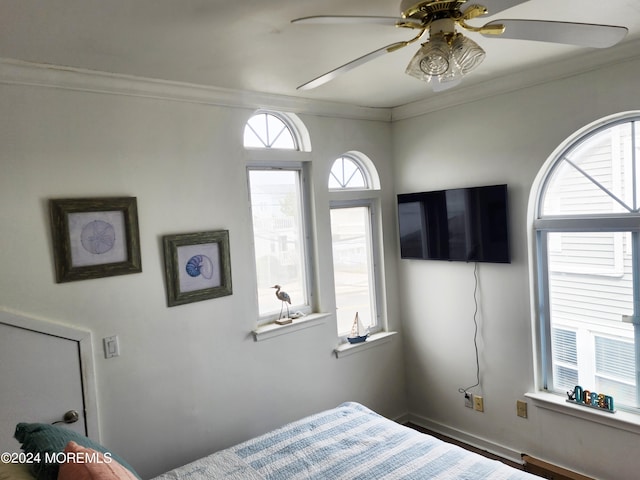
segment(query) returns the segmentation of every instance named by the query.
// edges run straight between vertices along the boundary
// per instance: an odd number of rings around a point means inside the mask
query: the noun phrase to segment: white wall
[[[320,307],[332,310],[328,209],[325,176],[334,157],[347,150],[361,150],[377,164],[384,194],[387,302],[391,329],[399,330],[399,309],[405,337],[338,361],[331,352],[337,341],[332,323],[255,344],[250,335],[258,312],[253,300],[254,275],[246,260],[252,252],[241,131],[252,110],[156,98],[157,84],[150,96],[109,94],[102,86],[94,92],[34,86],[18,81],[0,85],[0,230],[0,308],[89,329],[93,332],[102,442],[129,460],[145,478],[307,414],[349,400],[360,401],[393,418],[406,413],[402,346],[407,375],[406,390],[411,418],[467,438],[526,452],[603,479],[635,478],[640,462],[633,452],[638,436],[530,407],[528,420],[515,416],[515,401],[534,388],[527,251],[527,206],[532,182],[546,159],[562,141],[586,124],[612,113],[640,108],[636,87],[640,63],[636,61],[403,121],[352,120],[324,115],[301,115],[309,129],[313,146],[314,200]],[[513,262],[509,265],[480,264],[480,353],[485,414],[466,409],[458,388],[474,384],[473,325],[473,265],[397,260],[394,193],[504,182],[510,187]],[[47,207],[49,198],[106,196],[129,195],[138,197],[143,273],[62,284],[55,284]],[[234,295],[173,308],[166,308],[161,235],[225,228],[230,231]],[[101,338],[115,333],[120,336],[122,356],[108,360],[102,358]]]
[[[512,264],[479,264],[479,341],[481,372],[481,388],[471,390],[484,396],[485,414],[464,407],[463,395],[457,389],[475,384],[475,361],[473,345],[473,264],[401,260],[399,266],[401,317],[403,322],[409,410],[414,420],[463,438],[501,450],[503,446],[516,452],[528,453],[601,479],[636,479],[640,460],[632,451],[638,440],[637,435],[536,408],[529,401],[529,419],[516,417],[516,401],[534,389],[530,284],[527,244],[530,228],[527,217],[529,194],[538,171],[561,142],[588,123],[617,112],[640,109],[637,78],[640,73],[640,61],[612,65],[595,71],[394,123],[393,130],[397,193],[456,187],[507,183],[509,187]]]
[[[256,343],[250,333],[257,319],[257,309],[242,131],[253,109],[216,106],[196,102],[155,98],[159,85],[151,85],[151,96],[99,93],[108,90],[108,79],[101,78],[95,92],[19,84],[0,84],[0,220],[2,240],[0,251],[0,308],[43,319],[86,328],[93,332],[100,423],[103,443],[126,458],[146,478],[306,415],[348,400],[360,401],[390,418],[406,414],[401,338],[339,360],[331,353],[337,342],[333,316],[323,325]],[[47,202],[51,198],[96,197],[103,196],[137,196],[143,273],[59,284],[55,284]],[[318,256],[318,303],[323,312],[335,309],[331,286],[327,176],[335,156],[349,150],[361,150],[376,163],[383,187],[385,232],[394,232],[395,221],[391,153],[391,126],[387,122],[304,115],[313,146],[315,238]],[[230,237],[233,295],[171,308],[166,307],[161,236],[166,235],[228,228]],[[385,247],[392,252],[387,259],[390,329],[399,330],[395,289],[395,239],[393,234],[385,236]],[[102,354],[102,337],[119,335],[122,356],[106,360]],[[64,86],[66,73],[55,72],[57,84]]]

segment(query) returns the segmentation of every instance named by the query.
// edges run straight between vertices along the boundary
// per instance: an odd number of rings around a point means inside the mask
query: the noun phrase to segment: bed
[[[537,477],[390,421],[358,403],[348,402],[337,407],[302,419],[255,438],[205,457],[161,475],[152,480],[200,480],[218,478],[237,480],[350,479],[374,480],[411,479],[470,480],[533,480]]]
[[[315,414],[239,444],[212,454],[158,476],[154,480],[197,480],[214,479],[237,480],[293,480],[297,479],[330,480],[391,480],[395,479],[484,480],[531,480],[540,478],[388,420],[361,404],[349,402],[332,409]],[[123,458],[78,433],[61,426],[37,423],[19,423],[16,428],[15,438],[21,443],[22,453],[8,464],[3,456],[0,462],[0,480],[93,480],[97,479],[122,480],[139,480],[139,476]],[[81,453],[86,461],[64,462],[68,455],[77,458]],[[39,461],[26,464],[24,459],[35,459]],[[56,458],[56,462],[44,459],[48,457]]]

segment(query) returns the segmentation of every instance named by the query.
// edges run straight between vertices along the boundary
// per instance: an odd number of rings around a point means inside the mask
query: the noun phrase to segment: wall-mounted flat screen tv
[[[477,262],[510,263],[510,257],[507,184],[416,193],[398,194],[398,209],[401,258]]]

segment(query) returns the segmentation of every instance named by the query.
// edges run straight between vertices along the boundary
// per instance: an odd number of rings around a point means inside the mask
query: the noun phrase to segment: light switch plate
[[[120,355],[118,336],[116,335],[112,336],[103,338],[103,343],[105,358],[111,358],[116,357]]]

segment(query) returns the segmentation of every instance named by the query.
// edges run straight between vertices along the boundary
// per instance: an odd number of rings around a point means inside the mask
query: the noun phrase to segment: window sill
[[[323,324],[330,314],[326,313],[313,313],[292,321],[292,323],[284,325],[279,325],[275,323],[271,323],[260,326],[253,330],[252,333],[256,342],[273,338],[279,336],[292,333],[301,330]]]
[[[568,403],[562,396],[550,393],[543,392],[525,393],[525,395],[537,407],[589,421],[636,434],[640,434],[640,416],[636,414],[619,410],[614,413],[602,412],[594,409]]]
[[[380,332],[369,336],[365,342],[358,343],[356,344],[344,343],[335,348],[334,351],[336,358],[340,358],[364,351],[368,349],[391,341],[392,337],[398,333],[396,332]]]

